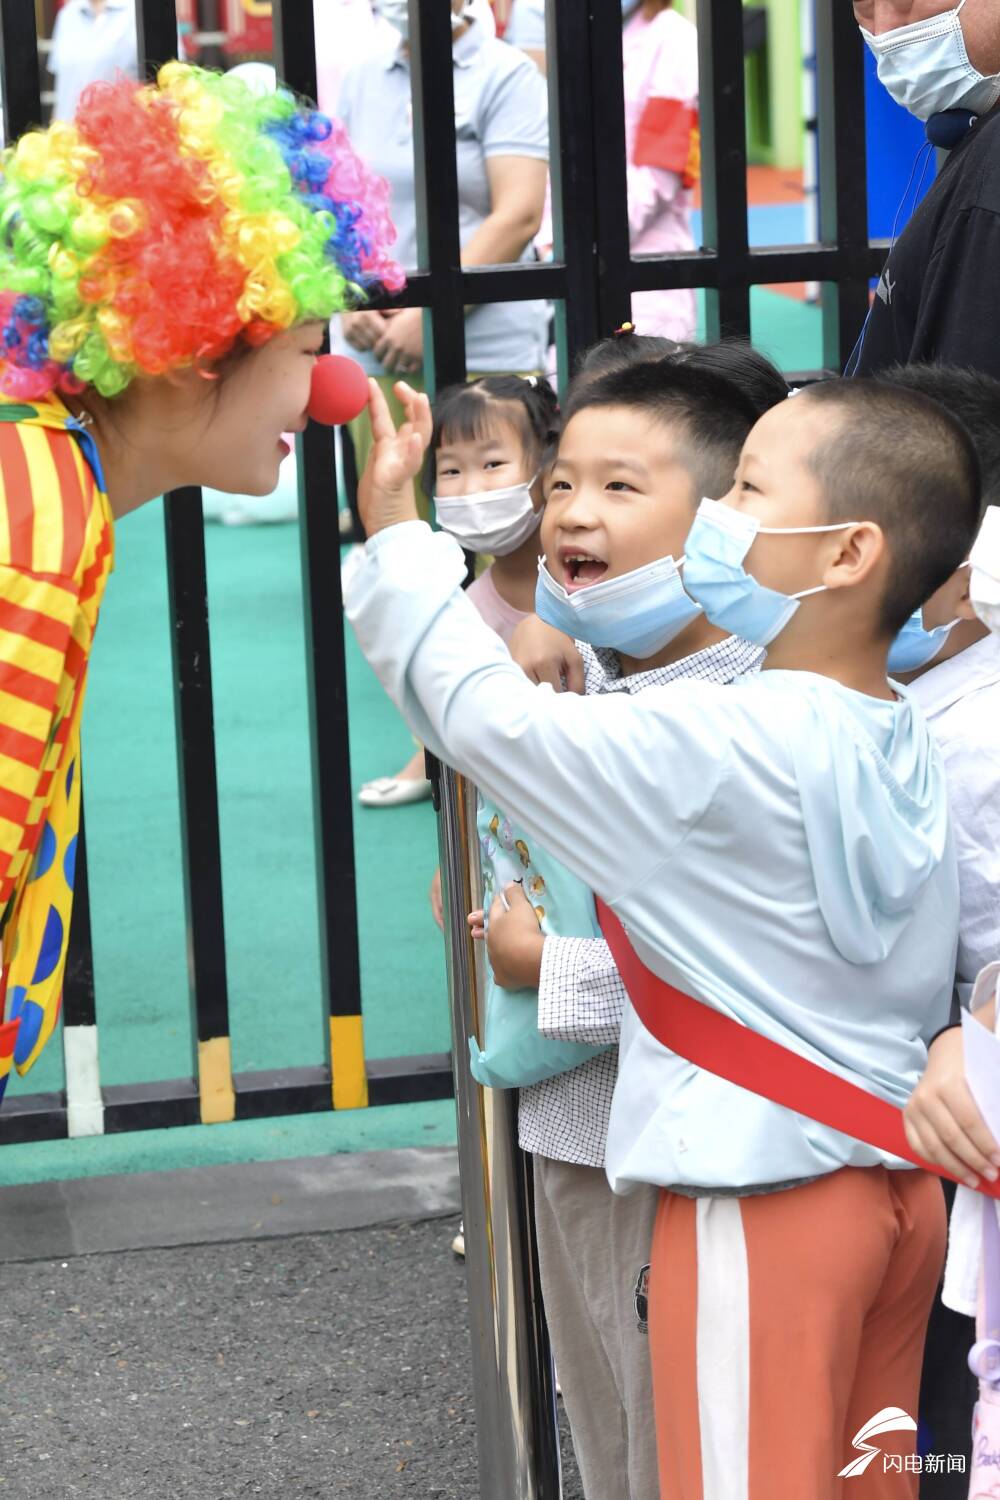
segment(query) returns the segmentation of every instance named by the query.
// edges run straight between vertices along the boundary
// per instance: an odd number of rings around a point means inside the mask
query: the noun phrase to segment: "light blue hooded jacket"
[[[461,593],[463,557],[452,539],[413,522],[386,530],[370,542],[347,599],[348,613],[366,655],[413,728],[437,755],[464,772],[613,907],[648,966],[684,991],[900,1106],[926,1063],[926,1043],[947,1019],[954,973],[959,901],[942,766],[919,709],[902,688],[896,701],[866,697],[810,672],[769,671],[727,686],[684,679],[633,697],[582,698],[531,685]],[[846,1165],[906,1164],[702,1071],[658,1044],[628,1007],[623,1021],[619,1073],[607,1143],[607,1175],[617,1191],[635,1182],[720,1189],[745,1188],[815,1176]]]

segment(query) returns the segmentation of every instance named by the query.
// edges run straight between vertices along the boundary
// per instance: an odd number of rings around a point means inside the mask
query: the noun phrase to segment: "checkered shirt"
[[[606,943],[600,939],[548,937],[544,943],[539,990],[538,1027],[546,1036],[608,1046],[608,1050],[565,1073],[519,1090],[519,1141],[523,1150],[570,1163],[602,1167],[612,1096],[617,1074],[619,1029],[627,995]],[[585,690],[588,695],[616,692],[633,694],[683,678],[728,683],[759,668],[764,653],[755,645],[734,636],[672,664],[623,677],[616,652],[577,642],[585,668]]]

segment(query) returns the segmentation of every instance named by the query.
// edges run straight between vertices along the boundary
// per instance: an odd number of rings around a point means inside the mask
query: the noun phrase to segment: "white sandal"
[[[426,800],[431,796],[431,782],[425,778],[409,778],[381,777],[363,784],[358,793],[358,799],[361,804],[368,807],[394,807]]]

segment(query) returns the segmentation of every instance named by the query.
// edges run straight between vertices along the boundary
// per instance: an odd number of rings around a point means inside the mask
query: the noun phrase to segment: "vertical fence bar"
[[[175,0],[136,0],[136,20],[138,55],[140,63],[140,77],[153,78],[161,64],[177,57],[177,28]]]
[[[706,292],[706,334],[709,339],[731,334],[750,337],[750,290],[746,278],[748,251],[743,11],[739,0],[698,0],[699,104],[702,157],[703,237],[705,245],[715,250],[717,288]]]
[[[184,488],[164,497],[166,549],[176,720],[189,979],[195,1021],[197,1068],[202,1123],[217,1123],[235,1118],[229,1025],[221,856],[204,529],[200,490]]]
[[[816,73],[818,108],[819,194],[820,237],[824,242],[836,244],[843,269],[836,282],[823,287],[823,314],[824,366],[839,373],[863,325],[869,303],[867,258],[868,234],[863,43],[851,9],[840,0],[816,0]]]
[[[321,982],[328,1021],[328,1041],[333,1107],[340,1108],[364,1107],[368,1101],[362,1018],[345,648],[340,572],[340,540],[336,493],[336,470],[332,434],[311,422],[297,442],[301,552],[307,651],[307,665],[320,927]],[[313,10],[309,3],[294,5],[276,0],[273,12],[275,59],[278,75],[302,96],[315,100],[317,88]]]
[[[63,1043],[66,1089],[67,1132],[70,1137],[104,1134],[104,1109],[100,1081],[90,905],[85,832],[85,807],[81,796],[80,821],[72,880],[74,895],[63,995]]]
[[[598,311],[595,208],[597,197],[592,131],[586,91],[580,88],[579,79],[590,76],[591,64],[588,0],[560,0],[560,4],[546,6],[546,45],[550,130],[550,177],[556,258],[564,262],[566,269],[565,299],[556,307],[556,340],[560,386],[564,389],[578,355],[601,336],[601,325]]]
[[[429,391],[466,379],[465,337],[459,226],[459,214],[450,8],[441,5],[417,5],[417,0],[410,0],[410,54],[419,266],[430,271],[430,301],[424,313],[424,365]]]
[[[340,543],[333,444],[330,432],[311,423],[298,441],[300,534],[306,638],[320,929],[321,980],[328,1023],[333,1108],[359,1108],[368,1104],[362,1016],[344,624],[340,568]]]
[[[197,11],[197,29],[210,34],[218,34],[220,27],[220,0],[198,0]],[[225,66],[224,52],[218,42],[214,41],[201,47],[198,56],[199,65],[209,68],[220,68]]]
[[[554,1386],[533,1235],[528,1161],[516,1143],[517,1091],[482,1089],[468,1069],[469,1036],[482,1037],[479,998],[483,991],[481,946],[472,943],[465,917],[481,898],[475,787],[446,767],[441,767],[440,842],[455,1064],[455,1084],[479,1466],[479,1500],[558,1500],[561,1490]]]
[[[9,143],[30,127],[41,123],[40,74],[34,0],[0,0],[0,51],[2,55],[4,140]]]
[[[590,8],[590,59],[591,129],[598,191],[595,196],[598,336],[607,335],[629,318],[631,277],[630,232],[627,194],[621,11],[611,5],[592,4]]]
[[[163,497],[178,761],[189,982],[194,1024],[201,1122],[218,1123],[234,1119],[235,1110],[229,1025],[221,857],[204,530],[200,489],[188,486]],[[177,55],[177,27],[174,0],[139,0],[136,16],[140,65],[145,76],[155,76],[158,66]]]
[[[481,1500],[557,1500],[560,1493],[557,1431],[549,1352],[532,1245],[531,1212],[524,1159],[517,1146],[515,1098],[497,1091],[479,1089],[468,1073],[468,1034],[477,1023],[475,975],[466,919],[474,889],[479,890],[478,860],[470,866],[470,836],[475,830],[475,792],[445,767],[436,768],[449,990],[451,999],[460,1156]],[[431,300],[425,315],[425,364],[431,388],[465,378],[464,314],[460,255],[451,22],[448,7],[409,2],[418,235],[421,266],[430,270]]]

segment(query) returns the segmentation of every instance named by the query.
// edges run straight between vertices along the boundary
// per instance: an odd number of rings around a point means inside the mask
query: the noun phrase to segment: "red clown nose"
[[[317,359],[313,370],[308,415],[313,420],[325,425],[344,425],[360,415],[368,402],[368,377],[359,364],[352,359],[338,355],[326,355]]]

